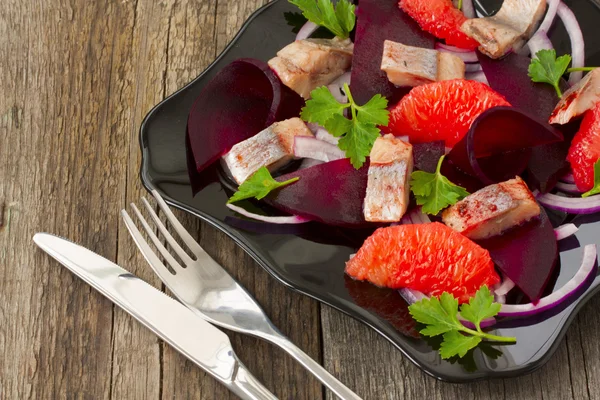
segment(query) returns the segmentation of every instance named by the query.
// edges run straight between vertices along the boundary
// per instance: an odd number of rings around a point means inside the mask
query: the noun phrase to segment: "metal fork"
[[[192,252],[195,258],[189,256],[168,231],[146,199],[141,199],[157,228],[185,266],[184,268],[167,250],[133,202],[132,209],[152,241],[173,271],[174,274],[162,263],[150,249],[128,213],[122,209],[122,216],[127,227],[136,244],[154,271],[179,300],[200,317],[215,325],[235,331],[259,337],[278,346],[287,352],[341,399],[361,399],[358,396],[294,344],[275,327],[254,298],[215,261],[209,256],[180,223],[157,191],[153,189],[152,194],[172,227]]]

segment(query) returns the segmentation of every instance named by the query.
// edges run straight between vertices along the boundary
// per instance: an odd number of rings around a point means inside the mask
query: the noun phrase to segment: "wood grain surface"
[[[0,399],[234,399],[225,389],[80,280],[36,249],[30,238],[37,230],[61,234],[120,264],[160,288],[160,283],[139,255],[120,220],[119,210],[145,193],[138,179],[139,160],[138,127],[151,107],[198,75],[232,38],[249,14],[265,2],[261,0],[2,0],[0,10]],[[424,375],[383,338],[351,318],[283,288],[224,235],[186,215],[178,214],[207,250],[254,294],[278,327],[298,345],[365,399],[600,399],[600,312],[600,298],[595,298],[582,310],[553,359],[541,371],[520,378],[461,385],[444,384]],[[235,351],[257,377],[281,399],[314,399],[333,398],[316,380],[280,350],[251,337],[229,333]]]

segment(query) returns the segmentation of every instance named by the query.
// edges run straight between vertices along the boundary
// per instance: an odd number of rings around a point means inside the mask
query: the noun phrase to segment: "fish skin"
[[[488,186],[472,194],[445,210],[442,215],[443,222],[451,228],[471,239],[483,239],[498,235],[511,228],[522,224],[540,215],[540,207],[526,184],[519,176],[515,178],[501,183]]]
[[[546,10],[546,0],[504,0],[501,9],[493,16],[489,17],[469,19],[462,24],[461,29],[467,35],[480,43],[479,50],[490,57],[497,59],[512,51],[520,50],[536,29],[544,15]]]
[[[348,39],[343,40],[335,38],[333,39],[309,39],[294,41],[279,51],[275,57],[268,61],[269,66],[275,71],[284,84],[306,99],[310,98],[310,92],[317,87],[329,84],[348,70],[351,66],[354,44]]]
[[[372,222],[397,222],[402,218],[408,208],[410,191],[409,182],[414,163],[413,159],[412,146],[389,134],[377,139],[370,154],[367,188],[363,209],[365,220]]]
[[[555,124],[566,124],[573,118],[581,115],[595,106],[596,103],[600,101],[600,68],[596,68],[587,74],[583,79],[563,93],[561,99],[552,113],[548,122]]]
[[[286,164],[294,158],[294,138],[297,136],[313,136],[312,132],[300,118],[293,118],[283,121],[277,122],[252,137],[233,146],[229,152],[224,155],[222,159],[231,175],[238,184],[242,183],[264,165],[271,171],[272,171]]]
[[[397,86],[416,86],[442,80],[459,79],[464,78],[465,72],[465,64],[459,57],[448,53],[430,49],[408,46],[385,39],[381,66],[381,70],[385,72],[389,80]]]

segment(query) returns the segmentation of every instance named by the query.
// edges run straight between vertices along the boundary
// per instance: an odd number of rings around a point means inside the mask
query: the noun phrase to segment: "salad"
[[[584,65],[584,40],[575,16],[563,2],[554,0],[505,0],[495,16],[477,18],[471,0],[361,0],[358,6],[347,0],[290,0],[308,21],[297,32],[296,40],[279,50],[268,62],[248,58],[232,61],[205,86],[189,114],[187,142],[193,184],[203,172],[219,164],[237,188],[226,205],[243,216],[275,224],[321,223],[351,229],[366,228],[373,232],[345,265],[349,278],[400,291],[423,336],[442,336],[440,352],[443,358],[460,357],[482,342],[514,343],[518,338],[496,336],[486,330],[500,318],[519,318],[543,313],[565,304],[590,285],[597,273],[596,245],[583,246],[581,267],[569,282],[553,290],[551,282],[558,262],[558,242],[574,234],[578,227],[569,223],[554,228],[547,213],[592,214],[600,211],[600,70]],[[559,18],[571,37],[571,54],[557,55],[546,33]],[[288,215],[264,216],[245,210],[243,200],[263,202]],[[329,38],[311,36],[324,29],[330,33]]]

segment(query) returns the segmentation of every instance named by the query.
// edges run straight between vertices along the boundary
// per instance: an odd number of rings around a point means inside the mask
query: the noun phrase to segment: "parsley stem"
[[[288,185],[297,181],[301,178],[298,177],[295,177],[283,182],[279,182],[279,183],[281,186],[286,185]]]
[[[443,163],[443,161],[445,157],[445,155],[442,155],[439,160],[436,169],[436,174],[440,174],[441,172],[441,167]]]
[[[516,338],[512,337],[506,337],[494,335],[479,331],[468,328],[463,325],[458,329],[466,333],[489,340],[489,341],[509,343],[516,343]]]
[[[559,83],[554,83],[553,85],[559,98],[562,98],[562,93],[560,88],[558,84]]]
[[[349,87],[347,83],[344,83],[344,91],[348,97],[351,107],[352,119],[356,121],[357,117],[355,106],[356,103],[355,103],[351,93]]]
[[[599,68],[597,67],[582,67],[578,68],[569,68],[568,67],[567,72],[572,73],[570,72],[584,71],[582,72],[592,71],[596,68]]]
[[[458,3],[457,8],[460,10],[462,10],[462,0],[458,0]]]

